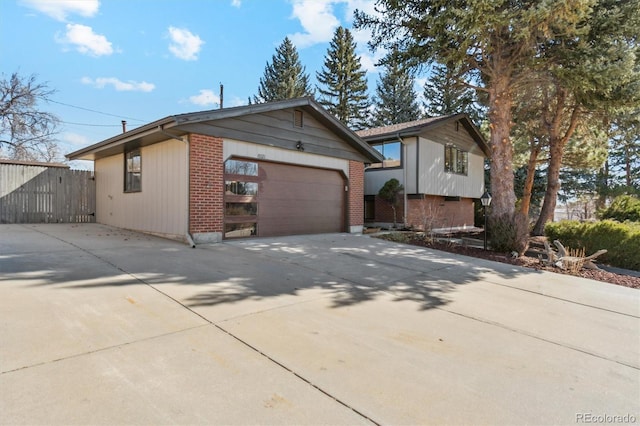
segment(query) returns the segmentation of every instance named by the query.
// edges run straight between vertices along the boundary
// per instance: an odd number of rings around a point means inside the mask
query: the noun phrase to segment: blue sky
[[[63,121],[58,142],[64,154],[115,135],[121,131],[121,120],[127,120],[128,129],[174,114],[219,108],[219,84],[224,84],[224,107],[243,105],[256,93],[265,66],[285,37],[289,36],[297,47],[302,62],[315,85],[315,72],[320,70],[335,28],[340,25],[351,28],[354,8],[373,12],[373,0],[42,0],[0,0],[0,70],[6,79],[13,71],[23,75],[37,74],[37,80],[56,90],[52,103],[42,104],[42,108],[57,115]],[[363,67],[369,72],[369,89],[372,94],[379,76],[374,66],[381,53],[372,54],[367,48],[368,34],[354,32]]]

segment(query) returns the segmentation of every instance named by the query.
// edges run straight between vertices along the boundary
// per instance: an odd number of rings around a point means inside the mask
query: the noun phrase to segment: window
[[[125,154],[125,169],[124,192],[141,192],[141,155],[140,148],[126,153]]]
[[[468,171],[468,152],[463,151],[452,145],[445,145],[445,170],[446,172],[464,175],[467,175]]]
[[[225,214],[228,216],[253,216],[257,215],[257,203],[255,202],[244,203],[226,202]]]
[[[227,160],[225,164],[225,173],[230,174],[252,176],[258,176],[258,164],[254,162],[237,160]]]
[[[257,198],[259,190],[259,164],[253,161],[235,160],[227,160],[225,163],[225,193],[224,198],[225,202],[224,217],[224,238],[240,238],[253,236],[257,235],[257,218],[259,206]]]
[[[239,238],[253,236],[257,235],[257,225],[254,221],[253,223],[229,223],[225,224],[225,238]]]
[[[384,159],[382,163],[375,163],[371,165],[371,168],[392,168],[401,166],[402,150],[402,144],[398,140],[393,142],[386,142],[378,144],[372,144],[372,147],[382,154]]]
[[[229,195],[257,195],[258,189],[258,182],[226,181],[225,184],[225,193]]]

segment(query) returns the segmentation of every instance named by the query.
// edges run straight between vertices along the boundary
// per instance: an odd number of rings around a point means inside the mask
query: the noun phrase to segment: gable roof
[[[339,136],[369,161],[378,162],[382,159],[381,155],[366,142],[327,111],[318,103],[310,97],[304,97],[272,102],[220,109],[174,115],[166,117],[65,155],[69,160],[80,159],[92,160],[124,152],[126,147],[133,146],[145,146],[164,141],[169,137],[180,138],[188,133],[190,125],[243,116],[293,108],[300,109],[308,113],[334,133]]]
[[[452,122],[459,121],[468,132],[486,156],[490,156],[490,150],[489,146],[477,128],[466,114],[454,114],[452,115],[433,117],[402,123],[362,130],[355,132],[368,143],[384,141],[391,139],[396,139],[401,137],[418,136],[423,130],[430,129]]]

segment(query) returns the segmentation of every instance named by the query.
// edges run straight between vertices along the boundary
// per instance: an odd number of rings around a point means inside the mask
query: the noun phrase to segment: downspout
[[[177,136],[167,132],[163,130],[162,126],[158,126],[159,132],[175,140],[185,143],[186,147],[186,153],[185,157],[186,161],[186,208],[187,209],[186,216],[186,226],[185,239],[187,243],[191,248],[195,248],[196,245],[192,237],[189,232],[190,226],[190,205],[189,201],[190,191],[190,166],[189,168],[190,153],[189,138],[187,137],[178,138]]]
[[[403,227],[407,227],[407,209],[408,205],[407,190],[408,192],[407,183],[407,148],[405,142],[400,135],[400,131],[396,134],[398,139],[401,143],[402,149],[402,159],[401,161],[403,169],[403,188],[404,186],[403,195]]]

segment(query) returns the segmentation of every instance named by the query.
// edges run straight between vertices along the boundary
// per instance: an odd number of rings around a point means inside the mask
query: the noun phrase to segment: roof
[[[388,140],[392,138],[396,139],[401,137],[418,136],[422,131],[440,126],[453,121],[460,121],[486,156],[490,156],[490,150],[489,146],[477,128],[466,114],[454,114],[443,116],[433,117],[407,122],[386,126],[379,127],[357,131],[356,134],[369,143]]]
[[[188,126],[196,123],[211,122],[219,120],[292,108],[299,108],[307,112],[332,131],[343,139],[370,161],[379,162],[382,158],[380,154],[356,134],[327,111],[318,103],[310,97],[303,97],[265,103],[174,115],[158,120],[65,155],[71,160],[76,159],[95,159],[123,152],[126,145],[135,144],[139,146],[144,146],[163,141],[170,137],[180,138],[188,133]]]

